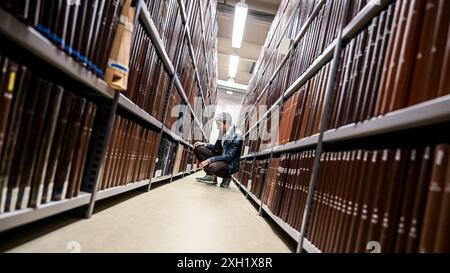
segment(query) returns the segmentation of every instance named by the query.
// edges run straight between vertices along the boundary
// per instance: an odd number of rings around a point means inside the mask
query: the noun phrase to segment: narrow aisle
[[[82,252],[292,252],[289,248],[275,232],[269,223],[263,218],[258,216],[257,211],[243,195],[234,184],[228,189],[210,186],[195,182],[195,177],[203,174],[197,173],[174,182],[170,184],[164,185],[95,213],[90,219],[76,221],[10,250],[10,252],[68,252],[67,244],[73,241],[80,245]]]

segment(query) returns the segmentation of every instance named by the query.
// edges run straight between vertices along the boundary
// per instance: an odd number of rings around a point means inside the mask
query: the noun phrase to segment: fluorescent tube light
[[[236,77],[237,71],[239,60],[239,56],[234,55],[230,55],[229,66],[229,77],[234,78]]]
[[[234,23],[233,28],[232,47],[237,48],[241,48],[245,26],[246,18],[248,10],[248,6],[244,3],[240,2],[236,4],[235,11]]]

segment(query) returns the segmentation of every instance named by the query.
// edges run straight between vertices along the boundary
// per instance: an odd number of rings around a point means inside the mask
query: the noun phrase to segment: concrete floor
[[[164,184],[146,193],[138,190],[116,197],[101,202],[91,219],[80,219],[65,214],[56,216],[1,234],[0,239],[0,250],[8,252],[70,252],[70,250],[85,252],[215,252],[223,253],[244,252],[250,253],[255,252],[293,252],[293,245],[274,225],[258,215],[256,209],[244,196],[234,184],[230,189],[209,186],[196,182],[194,178],[203,174],[197,173],[169,184]]]

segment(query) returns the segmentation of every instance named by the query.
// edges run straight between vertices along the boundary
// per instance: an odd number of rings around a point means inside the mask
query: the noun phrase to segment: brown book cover
[[[405,252],[410,253],[414,253],[418,252],[418,248],[421,231],[421,228],[423,220],[423,216],[427,199],[427,195],[430,183],[431,172],[433,164],[433,151],[431,147],[427,146],[424,150],[421,160],[420,172],[418,177],[417,188],[415,192],[414,199],[414,203],[411,215],[411,220],[409,226],[406,248]]]
[[[365,86],[366,90],[361,113],[360,114],[360,119],[363,120],[372,117],[372,106],[373,100],[376,100],[378,92],[378,87],[379,85],[377,76],[378,70],[383,62],[383,58],[382,45],[384,37],[384,33],[385,29],[388,24],[388,18],[385,18],[390,15],[386,13],[389,11],[383,11],[380,16],[378,16],[376,20],[377,22],[373,31],[374,38],[370,54],[371,63],[369,64],[368,75],[366,79],[367,82]]]
[[[382,253],[390,253],[394,252],[395,242],[395,234],[399,213],[399,209],[401,206],[402,202],[401,198],[403,195],[405,183],[405,172],[407,151],[403,149],[396,149],[394,156],[394,161],[391,165],[387,181],[387,186],[385,202],[383,210],[380,210],[380,222],[382,223],[382,227],[379,241],[381,245],[381,249]]]
[[[93,29],[92,37],[93,39],[88,51],[88,55],[87,55],[91,61],[94,60],[94,55],[98,46],[99,46],[101,31],[102,21],[108,9],[109,3],[106,3],[110,1],[103,0],[99,0],[97,9],[97,13],[95,15],[95,19]]]
[[[128,124],[128,120],[122,118],[118,128],[117,137],[117,141],[116,148],[111,150],[111,160],[112,160],[111,164],[110,175],[108,175],[108,178],[106,182],[105,189],[111,188],[114,184],[117,179],[117,175],[119,167],[118,168],[119,160],[121,155],[121,151],[123,148],[124,131],[126,130]]]
[[[405,184],[405,189],[402,198],[400,199],[402,202],[397,226],[394,253],[405,253],[406,247],[407,233],[409,229],[409,225],[411,221],[412,209],[413,209],[415,192],[417,187],[421,161],[420,159],[422,155],[422,149],[412,149],[410,153],[409,158],[407,165],[407,170]]]
[[[23,156],[25,157],[23,161],[23,172],[19,173],[21,177],[20,181],[19,192],[16,209],[23,209],[27,207],[29,203],[34,172],[37,166],[37,162],[39,154],[39,149],[44,137],[45,124],[47,113],[51,98],[51,91],[53,87],[53,83],[44,80],[41,85],[40,89],[36,90],[37,96],[39,97],[33,119],[33,125],[31,129],[28,133],[30,139],[27,146],[27,151]]]
[[[369,225],[370,227],[370,214],[369,214],[372,210],[372,206],[373,194],[377,185],[377,176],[383,175],[380,171],[382,165],[381,160],[382,151],[373,151],[371,154],[371,158],[369,158],[369,165],[366,178],[368,178],[367,185],[364,191],[362,202],[360,203],[361,209],[360,219],[358,221],[358,227],[357,238],[355,248],[352,252],[356,252],[358,253],[365,252],[367,242],[366,241]]]
[[[449,74],[450,76],[450,26],[449,29],[445,48],[444,59],[442,69],[440,73],[439,72],[440,77],[438,91],[437,97],[438,95],[438,97],[450,94],[450,80],[448,76]]]
[[[56,174],[59,171],[58,166],[62,149],[64,145],[65,135],[68,128],[69,119],[71,111],[73,111],[73,104],[74,96],[72,93],[65,91],[61,102],[60,111],[58,118],[58,122],[52,144],[46,171],[43,189],[43,195],[41,203],[46,203],[50,202],[52,197],[54,185]]]
[[[124,146],[122,152],[122,154],[119,165],[119,173],[118,178],[115,182],[114,186],[119,186],[125,183],[129,162],[129,158],[131,153],[131,147],[133,143],[133,136],[136,125],[134,122],[130,121],[129,126],[126,132],[125,133]]]
[[[70,49],[69,53],[72,54],[72,50],[74,49],[75,43],[75,38],[77,34],[76,31],[78,16],[79,9],[79,5],[72,5],[68,6],[69,11],[67,21],[66,33],[65,38],[65,45],[69,47]]]
[[[59,112],[64,91],[61,86],[56,86],[51,90],[45,90],[45,92],[51,93],[50,104],[49,104],[45,119],[45,124],[42,142],[39,149],[36,168],[32,179],[31,188],[31,194],[28,206],[33,207],[38,207],[42,202],[44,183],[52,145],[58,121]]]
[[[443,194],[441,203],[440,207],[439,218],[436,228],[436,232],[433,252],[438,253],[446,253],[450,252],[450,239],[449,235],[450,225],[450,160],[448,160],[447,167],[447,172],[445,180],[445,184],[443,190]]]
[[[80,192],[84,171],[86,160],[88,153],[89,149],[89,145],[95,121],[96,112],[97,110],[97,106],[89,101],[89,106],[94,109],[92,109],[88,125],[88,132],[86,137],[86,141],[83,147],[82,152],[81,165],[80,172],[79,170],[77,181],[76,179],[77,184],[75,188],[76,189],[73,197],[77,197]]]
[[[0,106],[1,104],[0,113],[0,161],[2,161],[2,158],[7,131],[9,117],[15,89],[16,89],[16,80],[19,69],[19,65],[13,62],[9,61],[7,57],[4,57],[2,67],[0,79]]]
[[[380,51],[379,56],[375,64],[376,68],[374,71],[374,83],[371,90],[369,91],[371,94],[368,104],[367,112],[361,113],[363,114],[362,119],[368,119],[375,116],[375,111],[377,100],[380,95],[379,93],[381,84],[382,74],[386,57],[388,46],[389,41],[393,27],[393,23],[396,18],[397,7],[401,6],[399,2],[395,2],[389,6],[387,11],[387,15],[385,27],[381,37],[380,46]]]
[[[360,73],[363,63],[364,59],[365,39],[364,41],[365,35],[360,33],[356,38],[356,44],[355,48],[353,65],[350,77],[350,81],[348,89],[349,89],[347,101],[347,105],[345,109],[344,118],[344,124],[348,124],[357,121],[353,119],[353,114],[357,108],[357,97],[358,95],[357,88],[359,81]],[[383,18],[383,12],[380,18]]]
[[[316,117],[320,111],[321,110],[319,105],[320,103],[321,98],[324,93],[323,90],[327,90],[323,86],[325,82],[324,78],[324,74],[326,70],[327,66],[325,66],[319,73],[316,78],[317,86],[316,84],[315,97],[312,106],[312,112],[308,121],[308,125],[306,131],[307,136],[313,135],[315,130],[316,122]],[[295,103],[297,103],[296,100]]]
[[[328,127],[330,129],[337,128],[338,124],[339,114],[340,116],[339,109],[339,105],[341,98],[343,90],[344,79],[346,75],[347,60],[349,52],[349,47],[347,47],[342,49],[340,59],[340,64],[337,72],[335,85],[334,90],[332,113]]]
[[[341,252],[340,242],[342,235],[343,237],[342,230],[344,228],[344,224],[346,220],[347,204],[349,189],[353,173],[355,157],[355,151],[347,151],[343,160],[343,165],[344,171],[339,186],[338,201],[336,213],[336,223],[335,227],[332,241],[330,245],[330,252]]]
[[[398,63],[401,48],[405,34],[406,25],[409,11],[412,1],[403,0],[399,6],[397,6],[394,17],[394,21],[388,47],[387,55],[384,63],[379,93],[379,96],[376,104],[375,115],[378,116],[384,114],[389,106],[389,98],[391,98],[393,85]]]
[[[390,173],[394,174],[394,171],[391,172],[395,166],[395,162],[393,152],[394,151],[385,149],[382,152],[380,169],[376,179],[377,179],[375,188],[374,189],[372,200],[371,211],[369,211],[369,223],[368,227],[366,241],[365,239],[364,244],[374,241],[379,241],[381,231],[382,223],[382,212],[384,212],[386,204],[386,194],[388,187],[388,183],[394,183],[391,181],[389,181]],[[386,170],[389,166],[389,172]]]
[[[26,172],[25,167],[25,162],[29,156],[28,156],[32,147],[31,146],[30,133],[33,127],[33,120],[37,107],[39,96],[37,91],[35,92],[27,92],[26,102],[25,103],[24,112],[21,123],[21,126],[17,140],[16,148],[12,160],[13,161],[12,165],[7,193],[6,206],[6,211],[14,211],[16,208],[19,195],[19,190],[21,185],[23,174]],[[31,83],[30,90],[41,90],[42,79],[38,78],[34,78]]]
[[[413,69],[415,62],[415,56],[418,46],[418,42],[420,38],[420,30],[422,26],[424,14],[424,8],[426,0],[415,0],[417,1],[412,1],[410,13],[406,24],[405,37],[403,41],[399,58],[398,68],[395,75],[392,93],[389,94],[391,98],[385,113],[397,110],[406,106],[407,95],[409,91]]]
[[[104,68],[106,67],[113,41],[117,28],[118,22],[119,24],[121,10],[124,3],[124,0],[115,0],[111,2],[113,6],[110,13],[111,19],[107,25],[105,26],[109,26],[109,27],[106,32],[104,43],[104,47],[103,47],[96,53],[102,56],[99,63],[99,67],[103,69]]]
[[[325,199],[325,191],[327,184],[323,181],[327,181],[324,176],[328,175],[328,160],[329,154],[325,153],[321,155],[320,164],[323,175],[319,176],[315,193],[316,197],[313,203],[311,215],[311,221],[307,233],[307,237],[312,243],[316,243],[317,237],[318,224]],[[295,180],[298,180],[297,176]]]
[[[319,101],[317,107],[317,111],[315,116],[314,123],[312,130],[311,135],[313,135],[320,132],[321,128],[321,125],[324,112],[324,106],[326,94],[328,86],[329,74],[331,65],[326,65],[323,71],[323,76],[321,82],[322,82],[322,86],[320,90],[321,94],[320,93]]]
[[[342,83],[342,89],[340,95],[336,112],[337,117],[335,125],[335,129],[345,124],[345,108],[347,107],[348,103],[349,88],[350,82],[351,73],[354,63],[354,58],[353,60],[354,53],[356,49],[356,39],[352,39],[345,49],[347,52],[346,59],[344,59],[346,65],[344,70],[344,75]]]
[[[447,170],[447,165],[449,154],[449,144],[443,144],[436,146],[433,166],[430,185],[424,215],[419,247],[419,252],[423,253],[432,252],[434,245],[436,233],[436,229],[439,219],[440,206],[443,194],[443,188],[445,185],[445,178]]]
[[[73,110],[70,115],[67,129],[65,133],[65,141],[63,145],[58,164],[57,171],[55,178],[52,200],[56,201],[65,199],[69,188],[69,179],[70,171],[74,164],[74,155],[77,141],[78,141],[80,130],[82,130],[81,125],[83,114],[86,110],[86,100],[80,97],[75,97],[73,104]]]
[[[25,66],[21,66],[18,72],[17,79],[13,93],[14,95],[11,110],[9,117],[7,133],[5,137],[5,146],[2,157],[0,161],[0,213],[4,212],[6,203],[9,180],[9,177],[11,170],[18,140],[18,136],[21,124],[22,115],[24,111],[24,107],[29,81],[30,83],[31,74]]]
[[[348,234],[350,235],[348,242],[347,240],[346,248],[344,252],[349,253],[354,252],[356,247],[357,239],[357,233],[360,227],[360,222],[362,211],[362,204],[364,200],[364,193],[367,188],[366,185],[366,174],[368,173],[371,155],[371,151],[363,151],[361,157],[360,168],[358,168],[357,184],[354,199],[353,198],[352,218],[351,220]]]
[[[97,191],[100,191],[104,189],[108,175],[112,174],[111,173],[110,168],[111,161],[111,156],[117,134],[117,128],[118,124],[119,116],[115,115],[112,128],[111,131],[111,135],[110,139],[108,143],[108,146],[105,152],[105,157],[103,163],[102,171],[101,175],[101,179],[97,188]]]
[[[55,20],[54,33],[61,39],[61,43],[59,45],[60,47],[64,49],[64,48],[67,44],[66,43],[66,38],[68,38],[67,33],[68,33],[68,29],[67,29],[69,21],[69,17],[71,6],[69,2],[65,0],[60,0],[58,5],[61,5],[59,9],[54,15],[56,19]]]
[[[125,133],[128,127],[129,123],[128,119],[124,119],[120,129],[119,132],[117,149],[114,151],[113,156],[113,164],[111,169],[112,173],[108,181],[106,188],[110,188],[114,187],[116,183],[119,178],[119,169],[121,168],[120,163],[124,146]]]
[[[79,133],[77,137],[77,141],[75,145],[77,148],[77,152],[74,153],[73,161],[71,169],[70,168],[67,196],[65,197],[70,198],[75,197],[79,190],[78,186],[81,185],[82,174],[84,165],[85,155],[85,151],[89,144],[88,137],[90,129],[91,120],[95,110],[96,109],[94,103],[88,102],[86,106],[86,110],[83,112],[83,116],[81,120]]]
[[[411,90],[409,93],[408,105],[412,105],[435,98],[438,92],[439,78],[443,62],[445,50],[445,45],[449,27],[450,9],[450,2],[443,0],[428,0],[426,6],[425,14],[423,23],[423,27],[420,36],[420,43],[417,54],[414,71],[412,79]]]
[[[349,170],[347,179],[346,184],[344,190],[343,201],[343,205],[341,211],[342,216],[342,220],[338,230],[337,237],[336,245],[333,252],[341,253],[345,252],[346,243],[349,239],[348,231],[350,227],[350,224],[353,206],[352,205],[352,201],[354,197],[355,185],[354,185],[357,180],[357,170],[358,164],[361,158],[361,151],[354,150],[351,153],[349,164]]]
[[[337,165],[336,182],[335,180],[336,186],[333,195],[331,210],[331,214],[329,222],[329,227],[326,234],[325,245],[323,250],[327,252],[332,252],[333,250],[337,232],[338,224],[340,219],[341,213],[340,214],[343,189],[343,185],[349,169],[345,167],[348,165],[349,157],[349,153],[346,151],[342,151],[337,153],[336,163]]]
[[[337,196],[339,189],[339,181],[340,173],[342,170],[341,165],[342,167],[342,152],[336,152],[332,153],[331,158],[333,168],[332,172],[334,177],[330,191],[327,211],[326,216],[327,225],[324,226],[320,240],[318,245],[322,251],[329,251],[330,238],[332,230],[332,223],[335,217],[335,211],[337,203]]]
[[[91,60],[96,66],[100,66],[101,53],[105,50],[105,40],[107,35],[107,31],[111,22],[111,15],[114,5],[113,1],[106,1],[103,8],[102,15],[98,20],[98,33],[96,34],[95,45],[89,55]]]
[[[96,0],[87,0],[86,2],[87,8],[83,31],[82,32],[82,36],[80,40],[81,42],[81,46],[79,50],[81,55],[87,58],[90,54],[90,50],[94,39],[98,38],[93,36],[94,29],[96,22],[98,10],[103,9],[103,7],[104,1]]]

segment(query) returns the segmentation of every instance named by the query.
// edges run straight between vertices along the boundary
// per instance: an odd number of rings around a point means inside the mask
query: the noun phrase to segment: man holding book
[[[240,167],[240,156],[243,143],[243,135],[232,122],[232,116],[228,113],[225,112],[218,115],[215,119],[215,121],[219,130],[219,137],[215,145],[201,142],[196,142],[194,145],[194,152],[198,160],[201,162],[199,167],[204,169],[206,176],[197,178],[199,182],[207,183],[213,185],[217,185],[217,177],[224,178],[220,186],[223,187],[229,187],[231,180],[231,175],[237,172]]]

